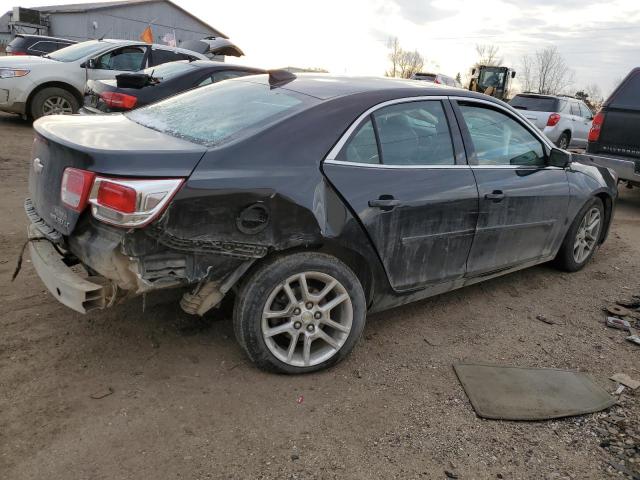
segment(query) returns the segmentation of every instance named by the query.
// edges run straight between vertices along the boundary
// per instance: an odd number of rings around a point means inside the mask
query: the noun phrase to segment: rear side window
[[[155,66],[164,64],[169,62],[173,62],[183,60],[189,60],[191,57],[185,54],[168,50],[160,49],[153,49],[151,55],[151,65]]]
[[[559,101],[555,98],[531,96],[517,95],[509,102],[513,108],[524,110],[546,112],[555,112],[559,111]]]
[[[373,125],[370,117],[357,131],[342,150],[337,158],[338,160],[356,163],[373,164],[380,164],[377,144]]]
[[[571,102],[570,112],[572,115],[581,116],[581,114],[579,104],[575,103],[576,102]]]
[[[35,52],[39,54],[46,53],[50,53],[57,50],[58,46],[56,42],[50,41],[38,41],[29,47],[29,51]]]
[[[623,108],[640,109],[640,72],[637,72],[625,81],[623,83],[615,93],[609,105],[610,106],[616,108]]]
[[[378,133],[383,164],[396,165],[451,165],[455,163],[451,136],[445,113],[440,101],[417,101],[388,106],[376,111],[373,115]]]
[[[267,85],[239,80],[216,83],[181,94],[126,114],[132,121],[161,132],[207,146],[216,146],[232,140],[249,136],[319,102],[312,97],[281,88],[271,88]]]

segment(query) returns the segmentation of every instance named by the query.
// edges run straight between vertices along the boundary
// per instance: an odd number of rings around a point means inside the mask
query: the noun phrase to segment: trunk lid
[[[141,177],[147,178],[158,177],[167,178],[188,177],[206,151],[205,147],[160,133],[140,125],[121,115],[98,115],[94,116],[56,116],[44,117],[34,123],[35,134],[29,178],[29,191],[33,207],[45,223],[64,235],[71,234],[81,214],[65,206],[60,199],[61,180],[65,168],[72,167],[91,171],[101,175],[130,178]]]

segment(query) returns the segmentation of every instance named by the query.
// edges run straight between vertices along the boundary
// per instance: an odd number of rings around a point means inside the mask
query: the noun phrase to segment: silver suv
[[[588,136],[592,123],[594,115],[584,102],[572,97],[526,93],[517,95],[509,102],[511,106],[522,111],[521,113],[547,136],[553,142],[561,149],[566,149],[570,147],[586,148]]]

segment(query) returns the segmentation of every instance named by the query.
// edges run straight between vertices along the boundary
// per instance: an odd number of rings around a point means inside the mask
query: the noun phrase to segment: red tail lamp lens
[[[592,124],[588,137],[588,142],[598,142],[604,120],[604,112],[600,111],[595,115]]]
[[[561,118],[561,116],[557,113],[552,113],[549,117],[547,122],[547,126],[553,126],[557,125]]]
[[[108,107],[113,108],[125,109],[129,110],[134,108],[137,103],[137,97],[132,95],[125,94],[116,92],[105,92],[100,94],[101,99],[103,100]]]
[[[137,195],[136,190],[130,187],[109,181],[101,181],[99,187],[97,197],[97,203],[102,206],[107,207],[122,213],[132,213],[136,211],[136,203]]]

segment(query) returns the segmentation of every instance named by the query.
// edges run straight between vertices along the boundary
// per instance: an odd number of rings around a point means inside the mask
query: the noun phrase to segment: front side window
[[[586,119],[590,119],[593,118],[593,114],[591,111],[585,104],[581,103],[580,106],[581,116]]]
[[[272,88],[268,85],[239,80],[221,82],[190,91],[133,111],[126,115],[129,119],[144,126],[173,136],[209,146],[216,146],[234,139],[245,137],[274,124],[317,103],[318,99],[281,88]]]
[[[96,69],[123,71],[136,71],[141,69],[147,47],[127,46],[111,51],[99,57],[96,61]]]
[[[455,164],[451,135],[443,107],[441,101],[417,101],[393,105],[379,109],[373,115],[379,138],[382,159],[381,163],[391,165],[451,165]]]
[[[489,108],[467,104],[460,104],[460,109],[474,146],[478,165],[546,166],[546,158],[542,144],[536,137],[523,126],[508,115]]]

